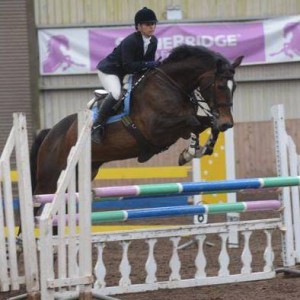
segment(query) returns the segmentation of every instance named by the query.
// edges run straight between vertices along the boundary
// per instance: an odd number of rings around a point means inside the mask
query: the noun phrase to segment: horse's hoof
[[[209,147],[208,146],[204,153],[204,155],[212,155],[213,153],[213,148]]]
[[[181,152],[180,156],[179,154],[178,165],[181,166],[187,163],[187,161],[185,159],[183,154]]]

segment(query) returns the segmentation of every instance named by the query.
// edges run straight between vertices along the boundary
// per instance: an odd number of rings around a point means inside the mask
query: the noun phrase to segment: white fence
[[[282,215],[283,222],[286,228],[284,236],[282,240],[282,247],[283,255],[282,255],[284,266],[294,266],[296,262],[300,263],[300,217],[299,194],[299,186],[294,186],[296,187],[283,188],[281,195],[280,194],[285,209]],[[300,157],[297,153],[295,144],[291,137],[287,134],[285,126],[284,109],[284,105],[277,105],[272,107],[271,111],[274,125],[275,147],[277,170],[277,176],[300,176]]]
[[[91,111],[86,113],[79,115],[78,129],[79,135],[76,145],[71,150],[68,159],[67,167],[60,175],[56,192],[52,203],[46,204],[44,209],[40,218],[40,253],[41,275],[41,291],[42,299],[54,299],[55,295],[55,290],[64,291],[67,287],[77,295],[81,293],[90,294],[93,280],[92,271],[91,240],[91,200],[92,196],[91,183],[91,144],[90,135],[92,123]],[[53,219],[57,219],[57,244],[55,244],[52,231],[53,227]],[[78,202],[79,228],[79,234],[77,235],[77,204]],[[68,211],[66,213],[65,196],[67,192],[67,207]],[[78,182],[78,193],[76,196],[76,182]],[[78,165],[78,173],[76,168]]]
[[[26,120],[24,115],[16,112],[13,116],[14,120],[14,124],[0,158],[0,266],[0,291],[19,290],[21,285],[26,284],[26,288],[29,295],[33,295],[39,291],[39,279],[37,257],[37,250],[34,233],[33,202],[32,204],[31,181],[29,163],[28,145]],[[23,253],[23,260],[18,251],[15,230],[16,224],[19,223],[14,214],[13,201],[13,187],[10,174],[12,157],[15,152],[18,175],[18,189],[20,205],[20,216],[22,225]]]
[[[276,277],[274,262],[274,253],[272,245],[272,231],[286,229],[283,240],[288,249],[283,251],[283,260],[286,267],[294,265],[295,251],[292,240],[289,236],[292,224],[283,224],[281,217],[274,219],[267,219],[250,221],[182,226],[174,228],[169,228],[146,230],[137,230],[129,232],[104,233],[94,234],[92,238],[93,247],[96,251],[96,259],[94,266],[95,283],[91,291],[94,296],[108,295],[138,292],[170,288],[178,288],[217,284],[265,279]],[[42,294],[47,292],[47,296],[66,297],[78,295],[78,290],[70,287],[84,284],[88,285],[87,279],[78,277],[76,281],[73,277],[66,278],[66,272],[56,270],[57,278],[53,280],[54,270],[48,272],[48,275],[41,279],[47,283],[47,289],[42,289]],[[181,261],[179,243],[188,236],[196,240],[198,250],[193,263],[194,273],[182,279],[181,270],[185,262]],[[238,230],[242,237],[242,246],[240,259],[241,263],[240,269],[231,274],[229,268],[233,255],[227,247],[230,229]],[[215,259],[215,264],[220,266],[214,275],[205,273],[208,261],[205,255],[204,246],[206,238],[212,235],[217,235],[220,242],[219,246],[220,250],[219,254]],[[250,238],[259,231],[264,233],[265,239],[265,250],[261,253],[262,269],[253,271],[252,266],[252,256],[250,244]],[[160,279],[157,275],[161,267],[155,252],[159,252],[159,243],[170,243],[169,257],[164,253],[164,258],[167,262],[165,273],[170,270],[169,274]],[[115,272],[115,283],[107,282],[106,277],[111,267],[111,256],[103,254],[107,248],[109,254],[111,249],[119,249],[118,263]],[[54,247],[59,248],[69,243],[70,239],[60,234],[54,241]],[[134,243],[141,243],[140,249],[144,254],[144,260],[137,259],[135,251],[140,251],[134,248]],[[143,278],[132,280],[132,274],[136,274],[141,268],[145,274]],[[49,218],[47,222],[49,233],[51,224]],[[50,255],[44,262],[53,261]],[[64,196],[62,192],[60,202],[64,203]],[[51,244],[45,242],[45,249],[49,248]],[[64,220],[59,225],[66,226]],[[286,205],[284,212],[290,208]],[[136,266],[136,259],[140,265]],[[64,229],[58,231],[63,233]]]
[[[285,268],[293,266],[299,261],[299,219],[299,187],[284,188],[282,195],[284,206],[282,217],[252,221],[191,225],[167,228],[91,234],[91,185],[90,180],[91,156],[90,130],[92,122],[91,116],[88,112],[80,115],[79,122],[80,132],[76,146],[72,148],[66,169],[59,178],[57,191],[54,196],[54,201],[46,205],[40,218],[40,237],[39,241],[40,259],[40,279],[38,275],[36,249],[32,211],[32,197],[30,189],[30,179],[28,158],[26,133],[23,116],[15,117],[14,127],[1,157],[1,181],[4,193],[5,209],[0,206],[0,255],[1,259],[0,280],[1,291],[19,288],[19,284],[26,283],[28,294],[33,295],[40,290],[42,299],[67,298],[83,295],[87,297],[147,291],[161,289],[179,288],[266,279],[276,277],[272,236],[274,231],[279,230],[283,233],[282,256]],[[24,246],[25,276],[19,276],[15,236],[14,232],[15,222],[8,216],[13,215],[9,161],[14,145],[16,150],[21,208],[21,213],[26,219],[22,218]],[[273,108],[275,131],[277,160],[279,176],[299,175],[299,159],[291,142],[284,129],[284,119],[278,108]],[[191,263],[193,271],[188,275],[182,276],[181,271],[187,262],[181,257],[179,244],[188,237],[195,239],[197,247]],[[252,250],[250,238],[261,232],[266,241],[264,250],[260,253],[261,269],[253,268]],[[228,239],[230,230],[237,230],[241,235],[240,265],[231,272],[231,263],[237,259],[235,249],[228,249]],[[208,258],[204,246],[209,236],[217,236],[219,253],[215,258]],[[159,254],[160,245],[170,244],[168,253],[163,253],[163,265]],[[214,274],[208,273],[206,269],[212,259],[216,269]],[[114,263],[114,281],[105,279]],[[112,251],[118,251],[118,259],[112,262],[111,257]],[[57,224],[58,234],[53,236],[53,221]],[[132,275],[142,270],[143,275],[133,280]],[[136,251],[143,255],[143,259],[137,259]],[[76,191],[76,178],[79,183],[77,195]],[[8,234],[3,233],[5,225],[8,229]],[[9,247],[2,248],[6,241]],[[3,210],[8,217],[3,217]],[[8,248],[9,260],[6,259]],[[93,264],[92,251],[95,258]],[[138,248],[133,247],[137,242]]]

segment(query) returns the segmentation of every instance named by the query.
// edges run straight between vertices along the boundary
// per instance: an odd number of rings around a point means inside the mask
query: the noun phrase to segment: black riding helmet
[[[136,13],[134,21],[135,21],[135,28],[137,29],[138,24],[139,24],[147,22],[152,22],[157,23],[158,21],[155,14],[152,10],[147,8],[148,7],[144,7]]]

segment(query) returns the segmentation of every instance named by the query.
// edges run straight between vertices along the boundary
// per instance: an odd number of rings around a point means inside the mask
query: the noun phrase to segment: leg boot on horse
[[[113,97],[111,93],[109,93],[106,97],[101,103],[99,109],[98,116],[96,120],[93,125],[92,132],[92,140],[96,143],[100,144],[103,139],[104,135],[104,129],[106,122],[106,121],[113,111],[113,107],[117,104],[117,100]]]

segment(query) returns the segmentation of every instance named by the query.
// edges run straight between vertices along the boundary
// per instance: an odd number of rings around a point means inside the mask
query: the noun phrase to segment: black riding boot
[[[92,132],[92,141],[96,142],[97,143],[101,143],[102,140],[104,135],[104,129],[106,122],[107,119],[112,113],[113,106],[117,104],[117,99],[116,101],[110,92],[102,102],[100,106],[98,116],[96,120],[93,125]]]

